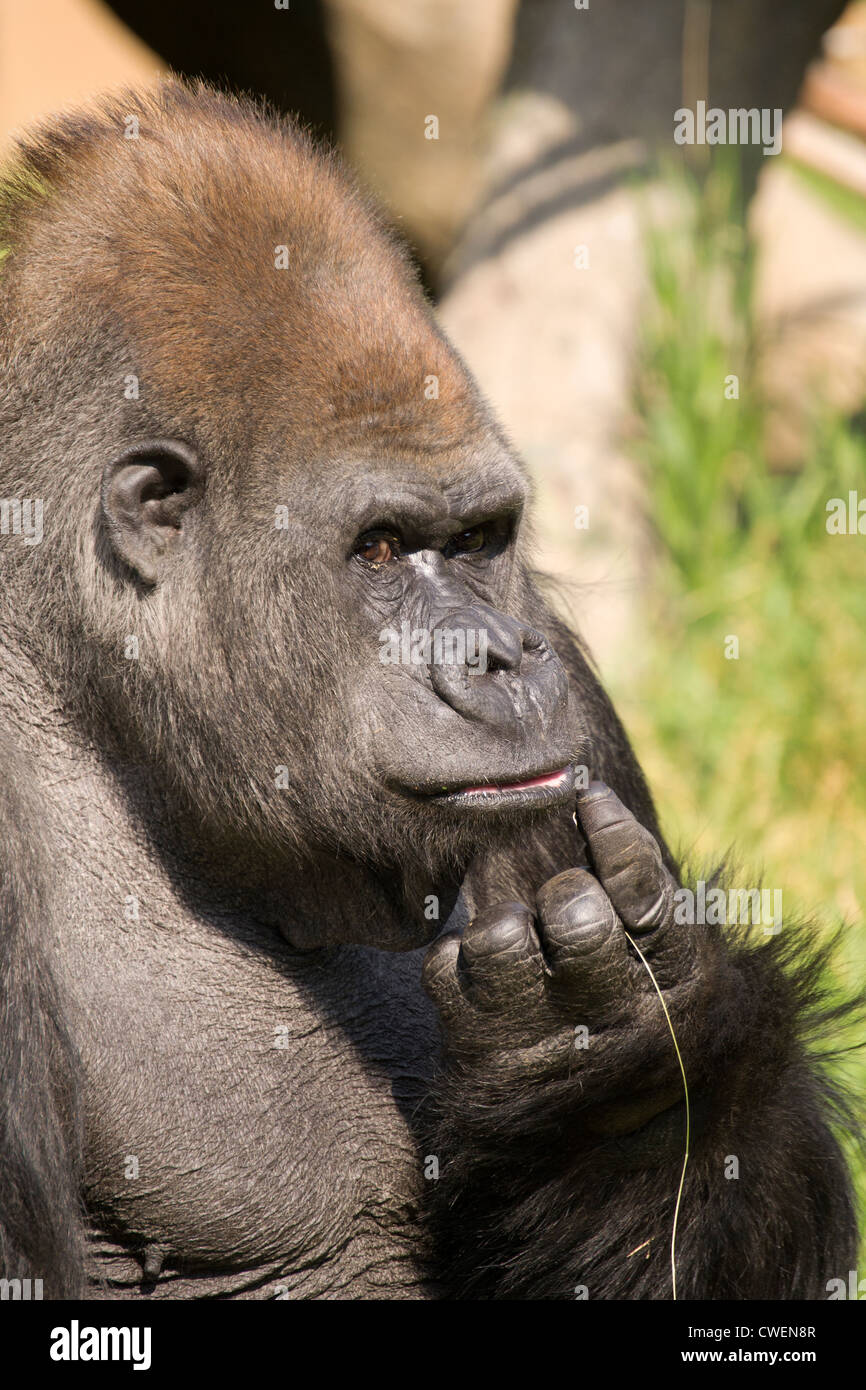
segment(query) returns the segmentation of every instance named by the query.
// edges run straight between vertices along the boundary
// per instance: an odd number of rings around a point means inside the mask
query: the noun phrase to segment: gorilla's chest
[[[178,934],[157,929],[126,933],[108,971],[91,933],[78,938],[75,1025],[86,1077],[86,1198],[95,1229],[91,1242],[92,1272],[109,1281],[109,1295],[134,1296],[141,1291],[145,1250],[163,1268],[152,1294],[176,1297],[225,1291],[249,1297],[398,1295],[421,1291],[416,1222],[425,1157],[412,1130],[412,1114],[425,1090],[436,1045],[435,1019],[417,983],[419,960],[348,948],[318,960],[255,950],[243,931],[237,935],[186,922]]]

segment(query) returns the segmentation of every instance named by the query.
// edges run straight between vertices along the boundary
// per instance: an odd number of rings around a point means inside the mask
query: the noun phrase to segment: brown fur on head
[[[475,395],[421,298],[408,258],[367,199],[354,187],[334,156],[316,147],[300,127],[206,88],[168,81],[152,92],[113,97],[86,113],[61,117],[22,142],[17,161],[0,191],[0,227],[11,257],[5,268],[5,294],[14,296],[19,346],[27,323],[31,342],[90,335],[97,323],[117,324],[130,348],[144,396],[157,398],[174,419],[206,436],[217,409],[220,447],[234,426],[243,438],[251,423],[242,403],[252,390],[284,428],[288,409],[297,440],[376,424],[377,429],[412,429],[437,448],[481,422]],[[424,377],[439,377],[440,406],[425,412]],[[287,269],[275,268],[278,247],[286,247]]]

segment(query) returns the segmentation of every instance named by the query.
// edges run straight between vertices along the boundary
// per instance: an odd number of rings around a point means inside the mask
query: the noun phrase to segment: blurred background
[[[669,840],[700,863],[731,847],[748,883],[783,889],[785,915],[800,909],[852,924],[837,972],[850,985],[866,975],[866,230],[866,4],[824,0],[252,0],[153,0],[147,5],[79,0],[0,0],[0,167],[19,128],[106,89],[151,83],[169,69],[266,98],[338,145],[406,237],[445,327],[474,372],[530,469],[537,492],[537,564],[555,577],[557,603],[588,640],[651,781]],[[766,155],[761,145],[676,144],[674,112],[699,104],[785,114],[781,153]],[[833,1063],[866,1093],[866,1065],[855,1053]]]

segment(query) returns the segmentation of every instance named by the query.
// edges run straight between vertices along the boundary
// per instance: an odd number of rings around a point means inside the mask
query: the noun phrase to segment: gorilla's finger
[[[446,1019],[451,1019],[466,1006],[458,977],[457,962],[460,949],[460,933],[448,931],[436,939],[429,948],[424,959],[421,978],[424,989]]]
[[[613,791],[602,782],[594,782],[577,800],[577,812],[598,877],[626,927],[636,932],[650,932],[672,921],[676,884],[663,862],[660,848],[651,833],[641,825]]]
[[[526,905],[518,902],[509,902],[483,910],[468,924],[463,934],[457,966],[461,984],[466,995],[481,1006],[496,1008],[518,1000],[541,999],[543,995],[545,967],[531,912]]]
[[[560,874],[543,885],[537,898],[540,937],[552,974],[552,987],[556,994],[567,993],[569,1007],[596,1012],[607,1009],[615,1001],[628,998],[634,989],[632,970],[625,938],[611,900],[595,877],[584,869],[573,869]]]

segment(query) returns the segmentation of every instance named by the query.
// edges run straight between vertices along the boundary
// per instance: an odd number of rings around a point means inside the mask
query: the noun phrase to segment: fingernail
[[[595,780],[590,783],[588,787],[579,793],[579,798],[582,800],[604,796],[610,794],[610,788],[603,782],[599,780]]]

